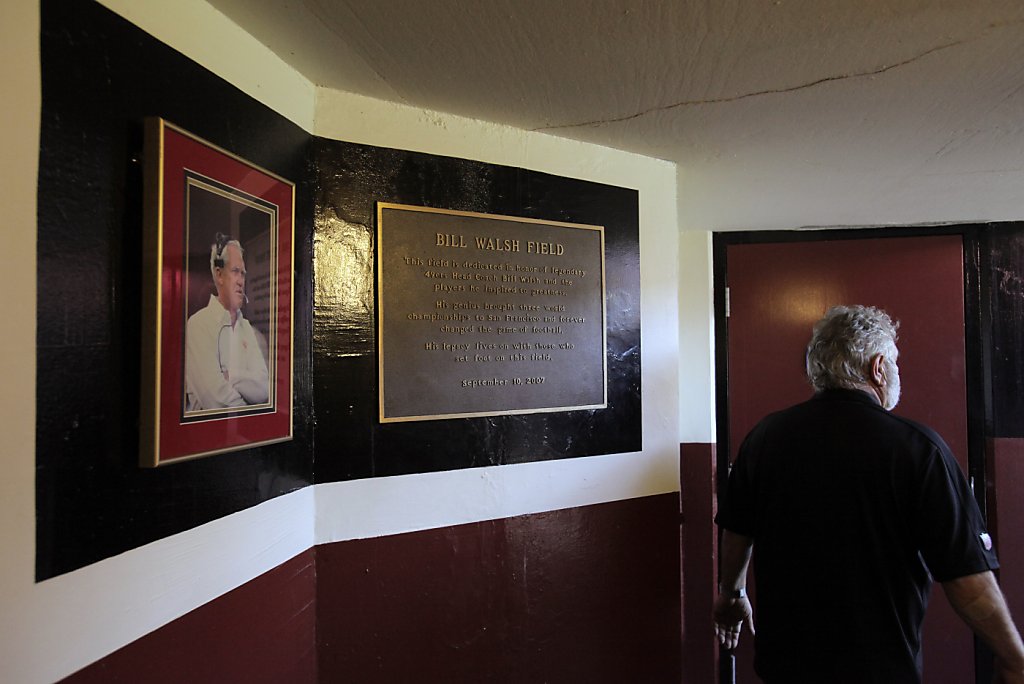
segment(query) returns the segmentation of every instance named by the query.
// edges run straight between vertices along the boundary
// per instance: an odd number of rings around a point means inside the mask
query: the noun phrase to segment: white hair
[[[871,360],[880,353],[891,363],[895,363],[898,321],[894,321],[883,311],[872,306],[833,306],[814,326],[811,340],[807,347],[806,368],[808,379],[817,391],[833,388],[856,389],[869,383]]]

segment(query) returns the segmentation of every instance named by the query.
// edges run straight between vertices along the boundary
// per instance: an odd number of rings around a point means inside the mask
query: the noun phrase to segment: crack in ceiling
[[[789,93],[816,87],[823,84],[834,82],[880,75],[895,69],[901,68],[937,52],[962,45],[969,41],[965,39],[944,44],[931,48],[903,61],[867,71],[823,77],[807,83],[782,88],[768,89],[727,97],[696,100],[688,100],[649,108],[633,114],[612,118],[566,124],[559,124],[540,127],[531,130],[537,132],[564,130],[585,127],[595,127],[607,124],[621,123],[647,116],[651,114],[680,108],[730,103],[746,99],[769,95]]]

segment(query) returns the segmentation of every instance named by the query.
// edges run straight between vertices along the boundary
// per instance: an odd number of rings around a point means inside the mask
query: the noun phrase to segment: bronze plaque
[[[379,373],[380,421],[387,422],[602,408],[607,407],[607,374],[605,348],[604,227],[384,203],[378,206]]]

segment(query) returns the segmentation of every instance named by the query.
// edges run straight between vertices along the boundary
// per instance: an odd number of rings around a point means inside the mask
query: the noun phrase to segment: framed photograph
[[[142,368],[140,430],[140,465],[151,467],[292,439],[292,391],[294,184],[156,117],[146,122],[146,223],[143,262]]]

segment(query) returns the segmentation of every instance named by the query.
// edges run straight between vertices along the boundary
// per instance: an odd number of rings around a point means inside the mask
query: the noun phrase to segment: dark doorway
[[[976,290],[970,279],[974,268],[965,269],[964,229],[936,229],[930,234],[910,230],[719,234],[715,244],[719,474],[723,478],[743,436],[765,414],[808,398],[813,393],[804,376],[803,359],[812,324],[834,304],[867,304],[881,307],[901,321],[899,358],[904,395],[895,413],[929,424],[947,440],[966,473],[981,429],[970,430],[984,417],[972,415],[973,386],[969,386],[966,341],[975,334],[976,306],[965,299],[965,291]],[[975,677],[974,641],[969,630],[959,621],[940,591],[934,591],[924,630],[925,682],[972,682]],[[737,682],[757,682],[752,666],[752,646],[749,640],[737,652]]]

